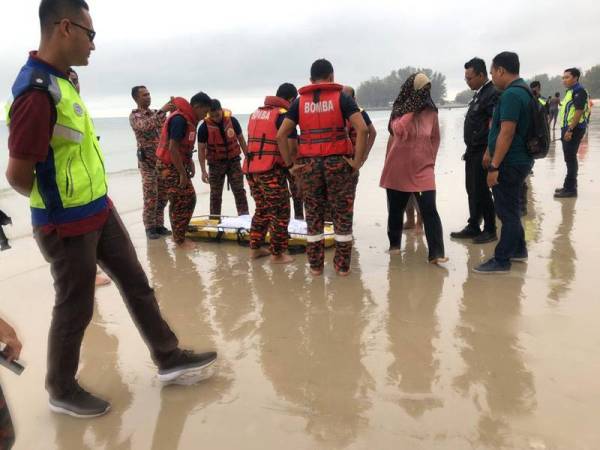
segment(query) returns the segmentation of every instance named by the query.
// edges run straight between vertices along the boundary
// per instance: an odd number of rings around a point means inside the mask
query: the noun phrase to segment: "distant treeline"
[[[539,81],[541,83],[542,91],[542,96],[546,98],[553,95],[558,91],[563,96],[565,89],[562,83],[562,74],[551,77],[546,74],[540,74],[526,80],[529,83],[535,80]],[[591,98],[600,98],[600,65],[597,65],[582,73],[584,74],[581,79],[581,82],[588,92]],[[455,103],[467,103],[473,98],[473,91],[467,89],[458,93],[455,98]]]
[[[401,86],[408,77],[414,73],[419,72],[423,72],[429,77],[432,82],[431,94],[434,101],[439,104],[443,104],[447,93],[446,86],[446,76],[431,69],[421,69],[408,66],[392,72],[384,78],[374,77],[360,84],[356,90],[356,94],[359,104],[368,108],[381,107],[388,107],[397,97]]]

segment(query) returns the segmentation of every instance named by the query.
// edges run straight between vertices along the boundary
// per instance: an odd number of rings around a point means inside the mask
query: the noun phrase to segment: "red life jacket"
[[[232,123],[230,111],[224,111],[222,122],[226,138],[226,142],[223,141],[223,137],[221,133],[220,124],[213,121],[207,117],[204,120],[208,130],[208,136],[206,158],[208,162],[218,161],[232,159],[240,155],[241,149]]]
[[[191,161],[196,139],[196,127],[198,122],[191,106],[186,99],[178,97],[172,100],[177,109],[173,113],[169,115],[162,128],[159,144],[156,151],[156,155],[164,164],[168,165],[172,163],[171,156],[169,150],[169,140],[168,133],[169,125],[174,117],[180,116],[184,117],[187,123],[186,135],[184,139],[180,142],[179,151],[184,162]]]
[[[299,91],[299,123],[300,131],[298,157],[313,157],[339,155],[352,155],[353,150],[341,109],[340,98],[343,86],[333,83],[319,83],[303,87]]]
[[[277,122],[280,116],[286,113],[289,106],[289,102],[279,97],[267,96],[265,99],[264,106],[260,107],[251,115],[248,125],[248,152],[244,161],[243,169],[244,173],[260,173],[268,171],[276,165],[284,166],[285,165],[278,148],[277,137]]]
[[[353,126],[351,124],[349,120],[346,120],[346,126],[348,131],[349,137],[352,143],[353,149],[355,149],[356,145],[357,133]],[[360,108],[361,115],[364,110],[361,108],[361,110]]]

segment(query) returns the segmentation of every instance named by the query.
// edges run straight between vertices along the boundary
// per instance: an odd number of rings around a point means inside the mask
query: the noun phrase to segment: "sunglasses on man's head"
[[[69,23],[85,31],[87,35],[90,42],[93,42],[97,32],[84,26],[69,20]],[[54,22],[54,25],[58,25],[62,22],[60,21],[56,21],[58,22]]]

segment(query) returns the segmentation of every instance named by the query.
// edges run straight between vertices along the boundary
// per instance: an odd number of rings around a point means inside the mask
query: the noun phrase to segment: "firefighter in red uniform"
[[[234,196],[238,215],[248,215],[249,211],[246,193],[244,187],[244,178],[241,166],[241,152],[247,153],[247,146],[239,123],[236,118],[232,116],[230,111],[222,109],[221,103],[217,100],[213,99],[208,115],[198,130],[199,158],[203,182],[210,184],[210,216],[217,219],[221,214],[222,195],[226,177]],[[206,161],[208,161],[209,170],[206,172]]]
[[[251,258],[255,259],[269,254],[273,263],[291,263],[294,259],[286,254],[288,246],[288,226],[290,218],[290,194],[287,183],[287,170],[278,148],[277,140],[277,132],[283,121],[292,101],[297,97],[297,89],[291,83],[284,83],[278,89],[276,96],[265,97],[264,105],[258,108],[250,117],[248,127],[248,149],[243,166],[256,207],[252,222],[250,237]],[[297,139],[295,128],[288,137],[292,153],[296,153]],[[270,251],[261,248],[264,244],[267,231],[270,235]]]
[[[184,99],[179,97],[172,101],[176,109],[169,117],[163,126],[159,143],[156,153],[158,158],[157,169],[164,180],[169,202],[169,213],[174,242],[185,249],[193,249],[196,245],[191,241],[185,238],[185,233],[193,214],[196,202],[196,195],[191,179],[195,174],[195,168],[192,156],[196,140],[196,127],[198,123],[206,114],[210,107],[211,101],[207,94],[201,92],[194,96],[189,103]]]
[[[335,83],[333,67],[329,61],[320,58],[311,65],[311,84],[300,89],[300,97],[293,102],[277,134],[279,148],[285,163],[293,174],[301,179],[308,231],[307,254],[312,275],[321,275],[324,267],[324,219],[326,204],[331,208],[336,242],[334,267],[339,276],[349,275],[351,258],[353,211],[356,173],[365,161],[367,127],[358,107],[353,99],[342,92],[342,86]],[[298,158],[294,164],[288,145],[288,136],[297,124],[300,128]],[[346,119],[357,132],[356,149],[352,146],[346,126]]]

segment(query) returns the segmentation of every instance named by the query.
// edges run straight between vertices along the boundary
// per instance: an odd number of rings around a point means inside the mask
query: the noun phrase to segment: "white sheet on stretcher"
[[[223,218],[217,227],[232,228],[250,230],[251,228],[251,215],[244,215],[237,217],[229,217]],[[288,228],[288,232],[291,234],[296,234],[307,235],[307,223],[303,220],[290,219],[290,222]]]

